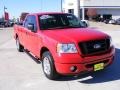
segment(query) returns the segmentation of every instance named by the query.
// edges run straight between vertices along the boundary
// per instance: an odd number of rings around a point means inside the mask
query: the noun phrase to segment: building
[[[64,0],[63,7],[63,11],[67,13],[72,13],[78,17],[79,18],[84,19],[82,20],[89,18],[93,16],[97,16],[102,17],[108,19],[106,18],[110,19],[108,18],[116,19],[120,18],[120,0]]]

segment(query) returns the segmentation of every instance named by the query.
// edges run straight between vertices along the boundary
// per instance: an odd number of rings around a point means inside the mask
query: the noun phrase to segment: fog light
[[[73,73],[74,72],[77,70],[77,66],[71,66],[70,69]]]

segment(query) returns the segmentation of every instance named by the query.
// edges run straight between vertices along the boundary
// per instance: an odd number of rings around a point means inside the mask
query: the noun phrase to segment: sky
[[[39,12],[60,12],[61,10],[61,0],[0,0],[0,16],[1,18],[4,13],[4,5],[7,9],[6,10],[9,14],[10,18],[16,17],[14,18],[19,18],[21,13],[24,12],[34,13]]]

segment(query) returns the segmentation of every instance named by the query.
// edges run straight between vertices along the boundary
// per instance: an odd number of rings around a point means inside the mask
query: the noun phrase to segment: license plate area
[[[98,71],[104,69],[104,63],[97,63],[99,64],[94,64],[94,71]]]

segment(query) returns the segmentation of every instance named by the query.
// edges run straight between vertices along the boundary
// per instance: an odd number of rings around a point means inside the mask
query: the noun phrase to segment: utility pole
[[[63,12],[63,8],[62,7],[63,1],[61,0],[61,12]]]
[[[4,5],[4,14],[6,9],[7,9]]]
[[[41,0],[41,11],[42,13],[43,4],[43,0]]]
[[[4,6],[4,21],[5,19],[5,13],[7,8]]]
[[[77,12],[78,10],[78,18],[80,21],[80,0],[77,0],[77,7],[78,5],[77,10],[78,8]]]

